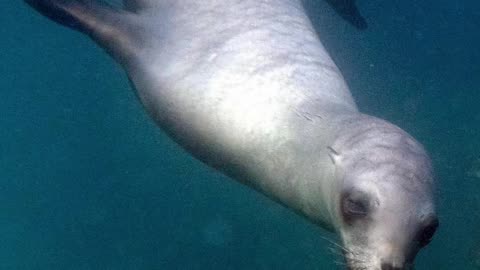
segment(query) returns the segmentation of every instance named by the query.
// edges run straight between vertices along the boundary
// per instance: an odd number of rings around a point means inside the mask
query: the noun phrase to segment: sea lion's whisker
[[[347,253],[353,253],[353,252],[344,246],[326,237],[322,236],[320,237],[325,240],[331,244],[335,247],[340,249]]]
[[[343,256],[343,254],[338,248],[331,246],[326,248],[331,252],[331,253],[335,255],[339,255]]]

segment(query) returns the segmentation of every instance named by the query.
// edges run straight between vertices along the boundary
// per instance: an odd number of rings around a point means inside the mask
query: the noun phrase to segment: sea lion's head
[[[421,145],[399,128],[376,118],[372,123],[364,123],[354,128],[350,135],[342,135],[330,149],[332,159],[335,164],[338,183],[338,195],[335,199],[336,228],[343,244],[342,250],[345,256],[348,269],[382,270],[403,269],[411,269],[415,257],[419,250],[429,244],[439,224],[435,210],[432,171],[429,158]]]

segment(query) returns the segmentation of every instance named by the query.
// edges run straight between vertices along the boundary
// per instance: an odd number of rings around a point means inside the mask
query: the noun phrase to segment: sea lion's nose
[[[405,268],[396,266],[394,264],[386,262],[383,262],[381,265],[381,270],[402,270]]]

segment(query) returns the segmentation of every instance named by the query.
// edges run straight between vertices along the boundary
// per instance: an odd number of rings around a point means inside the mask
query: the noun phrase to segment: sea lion
[[[124,67],[140,99],[154,120],[178,143],[200,160],[292,209],[325,228],[335,231],[340,237],[349,269],[409,269],[419,249],[429,243],[438,225],[434,200],[434,181],[428,154],[417,141],[401,129],[386,121],[360,113],[341,74],[323,46],[298,0],[204,0],[124,0],[124,10],[99,4],[94,1],[42,0],[24,0],[33,8],[53,20],[87,34]]]

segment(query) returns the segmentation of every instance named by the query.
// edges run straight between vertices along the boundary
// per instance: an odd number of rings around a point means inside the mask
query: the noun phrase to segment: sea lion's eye
[[[422,248],[429,244],[431,241],[439,225],[439,222],[437,218],[432,218],[428,225],[423,228],[420,232],[417,237],[418,245]]]
[[[355,194],[357,195],[350,194],[346,194],[342,200],[341,205],[341,209],[342,215],[346,223],[352,223],[353,221],[361,218],[367,216],[369,209],[369,202],[367,197],[363,194]]]

